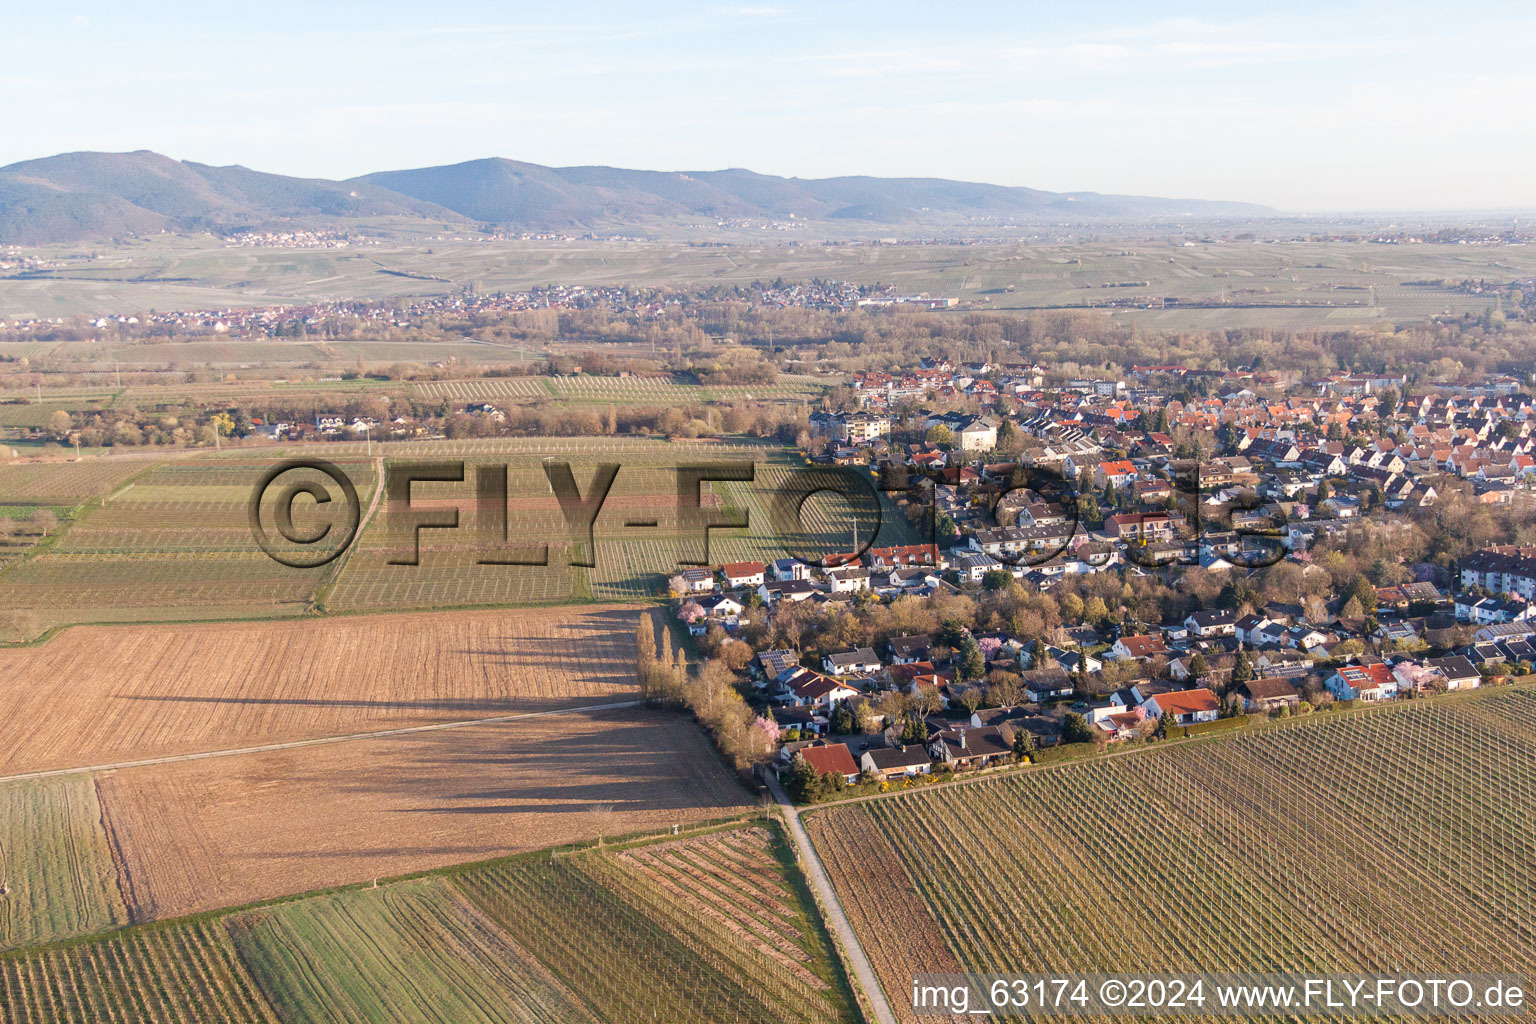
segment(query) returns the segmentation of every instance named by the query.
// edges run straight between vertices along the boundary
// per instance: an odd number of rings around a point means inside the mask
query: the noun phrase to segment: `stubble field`
[[[419,725],[638,699],[634,670],[635,609],[595,605],[576,608],[309,619],[295,622],[121,627],[76,627],[37,647],[0,649],[0,704],[9,709],[0,732],[0,777]]]
[[[704,735],[689,721],[673,713],[634,708],[525,719],[446,730],[119,770],[101,776],[101,793],[113,833],[123,838],[122,854],[136,920],[167,917],[299,892],[515,853],[592,837],[607,827],[622,833],[685,824],[745,810],[746,793],[720,765]]]

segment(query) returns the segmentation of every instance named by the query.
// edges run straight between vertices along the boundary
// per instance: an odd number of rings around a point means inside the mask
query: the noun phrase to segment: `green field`
[[[70,776],[47,780],[0,784],[0,881],[9,891],[0,897],[0,950],[102,930],[126,922],[128,917],[121,895],[94,783],[88,776]]]
[[[0,603],[36,611],[44,627],[75,622],[115,622],[268,617],[301,614],[314,605],[337,612],[655,599],[684,558],[703,554],[697,543],[685,547],[678,517],[677,467],[721,463],[754,466],[755,480],[705,482],[701,499],[711,515],[747,515],[749,528],[709,531],[710,563],[833,555],[870,541],[872,514],[855,523],[842,497],[822,493],[805,502],[799,529],[774,506],[774,495],[793,475],[808,471],[796,455],[783,447],[726,442],[672,443],[650,438],[597,437],[405,442],[366,444],[252,447],[167,461],[99,459],[75,463],[21,464],[0,468],[0,484],[9,483],[18,511],[30,502],[90,501],[43,552],[0,568]],[[333,461],[354,481],[365,514],[372,499],[379,456],[390,465],[437,460],[465,461],[463,483],[418,482],[411,490],[414,504],[458,509],[458,529],[423,531],[419,566],[390,564],[409,549],[382,502],[347,556],[320,569],[291,568],[262,554],[248,526],[248,502],[264,470],[294,455]],[[595,566],[571,566],[570,530],[542,469],[546,457],[567,461],[581,495],[587,496],[600,463],[621,467],[594,525]],[[475,486],[479,467],[507,469],[507,542],[500,548],[481,537]],[[918,539],[902,515],[887,502],[874,544],[911,544]],[[482,564],[484,558],[528,556],[527,544],[549,543],[548,565]],[[655,527],[629,525],[654,519]]]
[[[0,570],[0,605],[34,610],[44,626],[75,622],[145,621],[267,617],[302,613],[335,566],[306,570],[279,564],[261,552],[249,527],[248,504],[256,483],[276,457],[191,458],[160,464],[138,460],[12,466],[3,471],[26,471],[24,495],[41,496],[123,484],[128,468],[141,473],[107,497],[93,503],[46,551]],[[338,463],[355,482],[364,511],[375,485],[373,464],[365,458],[339,458]]]
[[[0,953],[0,1022],[7,1024],[95,1024],[100,1021],[208,1024],[618,1024],[660,1020],[678,1024],[851,1024],[859,1019],[848,987],[776,825],[736,825],[685,837],[601,850],[544,852],[446,874],[128,929],[100,939]]]
[[[902,1003],[914,970],[1165,973],[1288,971],[1397,974],[1485,970],[1530,975],[1536,967],[1536,933],[1531,926],[1536,879],[1536,848],[1529,825],[1536,811],[1536,690],[1523,686],[1361,712],[1313,716],[1293,725],[1142,750],[1125,756],[1036,770],[953,788],[934,788],[812,812],[805,822],[894,1002]]]
[[[472,1024],[562,1024],[593,1020],[578,1003],[491,922],[440,879],[304,900],[229,918],[229,930],[244,962],[285,1024],[333,1022]]]

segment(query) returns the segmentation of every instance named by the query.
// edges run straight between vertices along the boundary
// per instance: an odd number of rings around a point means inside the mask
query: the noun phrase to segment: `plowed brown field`
[[[571,841],[696,821],[745,811],[746,794],[721,766],[697,726],[679,714],[635,709],[577,713],[385,738],[117,770],[99,777],[112,832],[123,842],[123,862],[136,920],[172,916],[324,887],[525,851]]]
[[[398,615],[260,623],[73,628],[38,647],[0,650],[0,776],[145,759],[449,721],[464,720],[638,699],[633,675],[635,608],[583,606],[570,608]]]

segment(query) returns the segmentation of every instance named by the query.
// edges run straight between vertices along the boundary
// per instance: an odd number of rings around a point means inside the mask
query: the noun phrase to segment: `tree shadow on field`
[[[532,736],[516,723],[487,727],[481,737],[440,733],[410,752],[334,783],[338,790],[370,803],[384,796],[395,813],[486,815],[528,813],[588,813],[594,804],[610,804],[619,811],[659,811],[725,807],[741,802],[692,722],[683,717],[640,711],[638,720],[610,715],[587,716],[578,727],[563,730],[556,719],[544,720]]]
[[[635,691],[619,690],[610,695],[563,698],[556,697],[518,696],[499,698],[442,698],[415,700],[374,700],[359,698],[278,698],[153,695],[127,695],[116,698],[129,701],[264,707],[268,706],[432,712],[456,716],[485,717],[573,709],[638,698]],[[359,731],[367,731],[368,722],[366,718],[358,721]]]

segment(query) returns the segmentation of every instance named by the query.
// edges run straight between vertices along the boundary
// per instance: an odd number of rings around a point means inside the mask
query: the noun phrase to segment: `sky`
[[[1245,4],[832,2],[652,3],[307,2],[98,4],[0,2],[6,37],[0,61],[0,165],[74,150],[153,150],[181,159],[327,179],[497,155],[551,165],[599,164],[661,170],[747,169],[786,176],[934,176],[1047,189],[1249,201],[1292,212],[1536,209],[1536,138],[1528,119],[1536,104],[1536,4],[1292,3],[1284,10]]]

